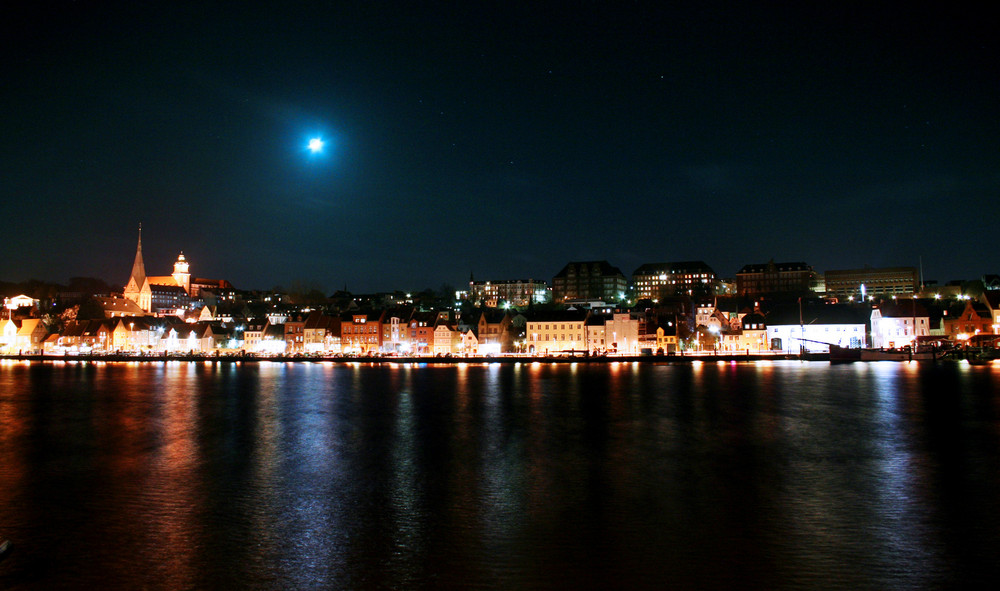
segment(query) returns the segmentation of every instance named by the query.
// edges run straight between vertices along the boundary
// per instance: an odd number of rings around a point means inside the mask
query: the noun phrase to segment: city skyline
[[[999,52],[987,18],[969,11],[841,5],[828,7],[674,6],[639,2],[624,6],[594,3],[575,7],[427,5],[246,5],[238,14],[213,6],[116,7],[77,4],[30,8],[3,25],[10,56],[0,139],[0,199],[7,213],[0,281],[59,280],[82,275],[124,284],[141,222],[148,267],[165,272],[182,250],[202,276],[224,276],[239,288],[260,289],[302,281],[360,292],[461,286],[469,277],[551,279],[567,261],[606,260],[627,274],[643,263],[702,259],[724,278],[750,262],[803,261],[817,270],[913,266],[940,283],[998,272],[1000,260],[986,245],[996,223],[987,207],[1000,190]]]

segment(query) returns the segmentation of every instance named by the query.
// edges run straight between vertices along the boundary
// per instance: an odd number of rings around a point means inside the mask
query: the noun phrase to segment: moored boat
[[[848,363],[862,360],[861,359],[861,348],[849,348],[831,344],[830,346],[829,359],[831,363]]]
[[[880,361],[884,360],[893,361],[935,361],[943,358],[945,352],[937,350],[922,350],[914,351],[908,347],[900,349],[860,349],[860,361]]]

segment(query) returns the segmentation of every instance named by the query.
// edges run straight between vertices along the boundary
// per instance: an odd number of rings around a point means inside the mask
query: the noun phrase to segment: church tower
[[[131,274],[123,292],[124,297],[133,301],[148,314],[151,310],[151,289],[146,275],[142,256],[141,233],[141,223],[139,229],[139,236],[136,254]]]
[[[182,251],[174,265],[174,270],[172,275],[177,284],[183,288],[190,296],[191,290],[191,282],[189,270],[189,265],[185,258],[185,257]]]

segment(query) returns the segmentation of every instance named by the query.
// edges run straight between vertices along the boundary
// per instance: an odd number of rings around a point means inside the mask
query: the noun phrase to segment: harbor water
[[[892,589],[993,588],[1000,570],[1000,365],[970,366],[967,362],[834,364],[802,361],[546,364],[367,364],[363,363],[0,361],[0,539],[11,539],[12,549],[0,563],[0,589]]]

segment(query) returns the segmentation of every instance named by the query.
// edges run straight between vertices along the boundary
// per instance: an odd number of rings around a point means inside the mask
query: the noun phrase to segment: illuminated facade
[[[962,310],[959,314],[945,315],[942,319],[942,325],[946,335],[956,340],[963,341],[980,334],[993,334],[993,320],[991,312],[985,305],[971,300],[967,300]]]
[[[817,275],[812,267],[802,262],[794,262],[776,263],[772,260],[767,263],[745,265],[736,275],[737,291],[740,296],[751,296],[761,294],[791,294],[798,293],[802,294],[810,292],[817,281]]]
[[[573,300],[600,300],[606,302],[617,302],[624,299],[627,288],[627,280],[621,271],[616,267],[611,266],[607,261],[593,261],[589,262],[570,262],[554,277],[552,282],[553,300],[557,303],[562,303]]]
[[[137,304],[145,313],[170,312],[186,308],[193,299],[197,299],[202,289],[212,288],[219,289],[232,289],[232,285],[227,280],[197,279],[192,281],[189,263],[182,252],[178,257],[171,275],[163,276],[147,276],[143,260],[140,228],[136,254],[130,276],[123,291],[123,296]]]
[[[871,317],[871,334],[873,346],[879,348],[892,348],[908,346],[912,346],[917,337],[930,335],[930,322],[929,315],[925,308],[915,301],[907,302],[901,302],[896,303],[890,302],[873,307]]]
[[[859,296],[863,284],[867,295],[877,296],[900,294],[912,294],[917,291],[918,283],[918,273],[916,268],[910,267],[896,267],[892,268],[869,268],[849,270],[829,270],[824,273],[826,294],[846,299],[851,296]]]
[[[686,261],[684,262],[658,263],[643,264],[632,273],[632,287],[635,298],[657,300],[669,296],[680,294],[694,295],[712,292],[717,281],[716,274],[708,265],[701,261]]]
[[[588,311],[566,310],[564,311],[552,311],[533,315],[526,321],[526,343],[529,353],[542,354],[556,354],[573,351],[584,351],[587,347],[587,332],[585,324],[588,316]]]
[[[850,306],[840,304],[824,304],[820,305],[789,306],[770,312],[766,318],[766,325],[768,349],[796,353],[802,349],[811,352],[829,352],[829,344],[854,348],[867,346],[866,325],[866,314]]]
[[[341,319],[341,348],[346,353],[354,353],[364,355],[378,352],[382,344],[382,336],[381,325],[384,312],[374,312],[372,313],[353,313],[347,315]]]
[[[469,298],[475,305],[483,305],[489,307],[497,307],[502,302],[521,307],[526,306],[533,301],[537,303],[546,301],[548,294],[548,287],[545,281],[529,279],[527,280],[474,281],[470,281]]]

